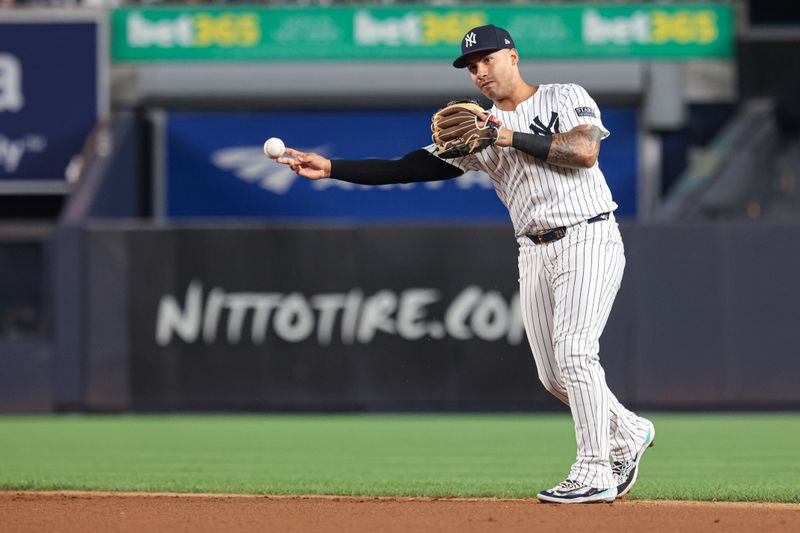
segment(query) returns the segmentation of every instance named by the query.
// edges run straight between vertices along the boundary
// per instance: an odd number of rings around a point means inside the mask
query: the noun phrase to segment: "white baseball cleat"
[[[539,500],[547,502],[558,503],[580,503],[613,502],[617,494],[617,488],[613,487],[605,489],[598,489],[573,480],[567,479],[551,489],[542,491],[537,496]]]
[[[621,461],[613,461],[612,466],[613,474],[618,483],[617,487],[618,497],[622,497],[629,492],[637,480],[639,468],[639,463],[645,451],[654,445],[655,431],[654,425],[648,421],[649,425],[648,432],[644,442],[634,459]]]

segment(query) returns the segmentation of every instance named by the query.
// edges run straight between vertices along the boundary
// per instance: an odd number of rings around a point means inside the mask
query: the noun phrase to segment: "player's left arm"
[[[497,146],[512,146],[517,149],[553,165],[569,168],[591,168],[596,164],[600,149],[600,142],[604,135],[603,131],[599,127],[588,124],[580,124],[568,132],[549,135],[540,135],[521,132],[515,132],[503,128],[498,135]]]
[[[550,164],[562,167],[578,169],[592,168],[597,162],[600,148],[600,141],[610,134],[602,123],[600,110],[596,103],[582,86],[575,84],[566,84],[561,87],[558,109],[558,115],[561,129],[566,131],[548,135],[539,135],[530,133],[512,132],[508,130],[500,131],[498,137],[505,137],[497,144],[511,146]]]
[[[603,137],[603,132],[595,125],[582,124],[567,132],[554,134],[546,161],[551,164],[569,168],[591,168],[596,164],[600,149],[600,142]]]

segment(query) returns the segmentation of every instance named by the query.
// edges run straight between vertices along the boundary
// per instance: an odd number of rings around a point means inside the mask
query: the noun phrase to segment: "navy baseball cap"
[[[514,42],[507,30],[493,25],[485,25],[474,28],[467,32],[462,40],[461,45],[462,55],[453,62],[453,66],[457,68],[463,68],[467,67],[466,57],[474,52],[491,51],[515,48]]]

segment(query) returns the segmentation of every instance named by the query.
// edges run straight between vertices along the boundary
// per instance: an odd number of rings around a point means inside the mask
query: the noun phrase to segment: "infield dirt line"
[[[0,513],[3,533],[71,533],[167,531],[174,533],[217,533],[231,531],[239,533],[262,533],[266,531],[308,533],[325,532],[436,533],[529,533],[533,531],[562,531],[567,525],[572,530],[596,533],[638,531],[653,533],[673,533],[677,531],[702,531],[712,533],[749,533],[754,532],[795,533],[800,530],[800,504],[740,502],[714,502],[623,500],[611,504],[575,505],[540,504],[532,499],[469,498],[384,496],[283,495],[84,491],[0,491]]]
[[[434,502],[438,501],[449,502],[477,502],[518,503],[525,502],[546,505],[534,498],[459,497],[439,496],[390,496],[306,494],[263,494],[217,493],[167,492],[104,491],[62,490],[53,491],[47,490],[38,491],[30,490],[0,490],[0,498],[15,496],[50,497],[57,496],[72,498],[166,498],[241,499],[296,500],[316,500],[362,502]],[[706,505],[736,507],[754,507],[765,508],[772,507],[784,509],[800,508],[799,503],[787,503],[743,501],[654,500],[631,499],[616,499],[613,504],[660,506],[689,506]]]

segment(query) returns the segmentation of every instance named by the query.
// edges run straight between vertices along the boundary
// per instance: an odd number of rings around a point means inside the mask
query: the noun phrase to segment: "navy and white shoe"
[[[612,470],[614,477],[617,482],[617,497],[621,497],[629,492],[637,480],[639,468],[639,463],[645,451],[654,445],[655,431],[654,425],[650,421],[647,435],[643,444],[634,459],[621,461],[612,461]]]
[[[537,496],[539,500],[547,502],[560,503],[582,503],[605,502],[613,502],[617,494],[617,488],[613,487],[605,489],[598,489],[573,480],[567,479],[551,489],[542,491]]]

